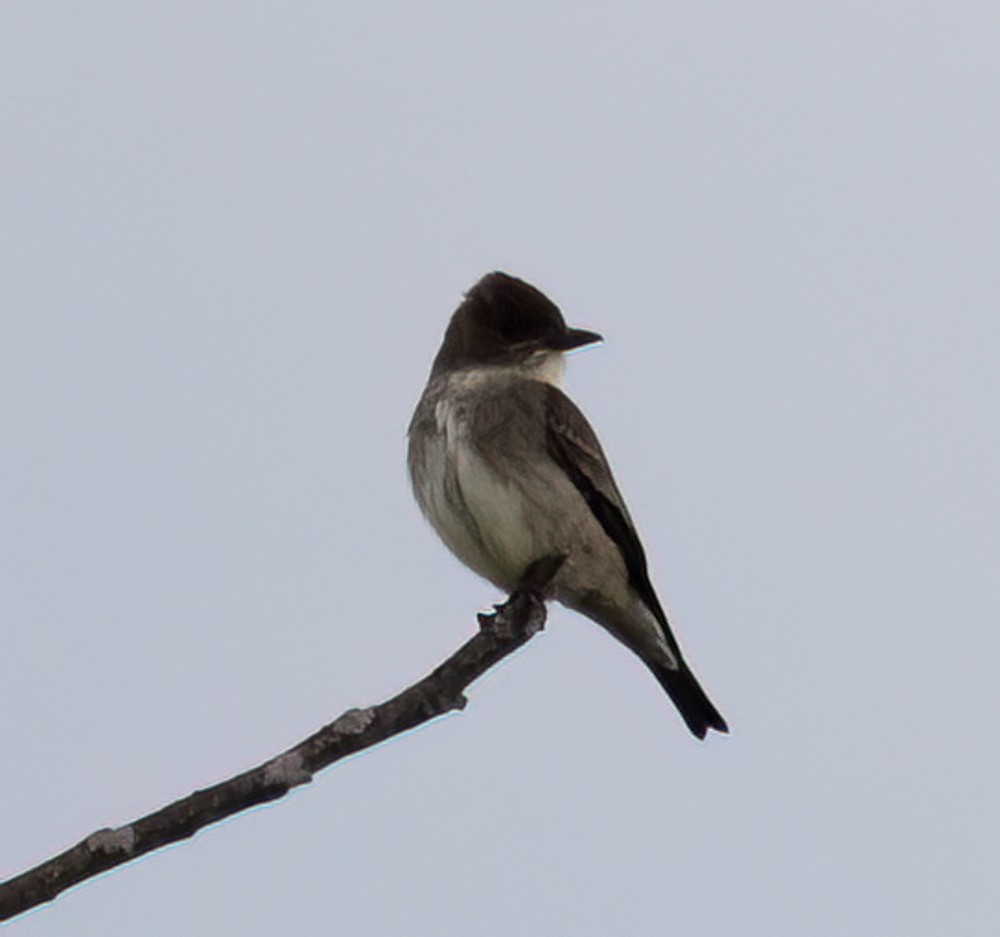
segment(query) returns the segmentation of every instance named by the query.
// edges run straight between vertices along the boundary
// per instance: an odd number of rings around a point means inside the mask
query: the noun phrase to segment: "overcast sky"
[[[299,935],[865,937],[994,934],[1000,912],[998,708],[1000,235],[1000,10],[995,3],[516,3],[10,2],[0,4],[0,623],[0,878],[274,755],[349,707],[380,701],[425,673],[473,632],[476,612],[501,597],[448,555],[412,504],[404,469],[405,428],[449,315],[470,283],[497,267],[530,279],[606,343],[572,355],[566,385],[601,434],[645,540],[655,581],[693,665],[733,729],[698,744],[640,663],[588,620],[554,608],[546,632],[473,688],[468,709],[335,767],[289,797],[81,886],[11,926],[17,937]]]

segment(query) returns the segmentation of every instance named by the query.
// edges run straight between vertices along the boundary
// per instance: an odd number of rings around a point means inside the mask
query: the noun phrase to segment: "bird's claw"
[[[482,630],[490,632],[501,639],[530,638],[544,627],[546,616],[546,610],[543,598],[533,591],[517,590],[505,603],[494,605],[494,613],[479,613],[478,618]]]

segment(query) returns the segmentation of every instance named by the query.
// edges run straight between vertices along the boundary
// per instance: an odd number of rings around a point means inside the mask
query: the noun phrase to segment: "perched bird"
[[[728,726],[687,665],[650,581],[644,550],[595,433],[579,408],[558,388],[566,351],[602,340],[597,333],[568,327],[558,307],[535,287],[503,272],[492,272],[473,286],[452,316],[409,428],[408,466],[416,500],[441,539],[462,562],[503,590],[514,592],[531,564],[548,556],[566,556],[544,595],[591,618],[639,656],[664,688],[693,734],[702,739],[710,728],[727,733]]]

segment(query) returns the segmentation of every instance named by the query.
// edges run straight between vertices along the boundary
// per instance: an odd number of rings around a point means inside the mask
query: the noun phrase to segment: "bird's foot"
[[[490,632],[499,638],[509,640],[517,638],[528,639],[544,627],[547,615],[544,599],[535,592],[518,590],[512,594],[505,603],[495,605],[493,613],[479,613],[478,618],[481,629]]]
[[[520,637],[526,640],[543,628],[546,620],[545,600],[548,595],[552,581],[567,558],[566,554],[558,554],[542,558],[530,564],[521,577],[517,588],[505,603],[496,606],[494,613],[481,613],[478,617],[481,629],[490,631],[499,637],[509,639]]]

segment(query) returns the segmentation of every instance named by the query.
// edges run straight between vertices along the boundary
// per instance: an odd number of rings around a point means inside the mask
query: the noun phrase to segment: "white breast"
[[[443,463],[437,475],[436,516],[432,521],[441,536],[461,560],[485,577],[503,588],[512,589],[520,572],[535,558],[532,528],[525,517],[526,505],[522,486],[506,480],[481,458],[470,444],[461,398],[450,396],[435,407],[435,420],[438,432],[439,457]]]
[[[518,369],[486,368],[449,374],[444,385],[432,390],[433,405],[421,427],[432,430],[419,444],[418,465],[413,467],[414,488],[418,501],[440,537],[463,563],[507,591],[515,587],[525,568],[539,557],[562,548],[567,539],[568,512],[551,507],[566,498],[577,501],[580,496],[544,454],[520,453],[516,460],[498,462],[502,452],[486,462],[470,442],[469,414],[480,393],[489,393],[488,385],[524,379],[527,370],[532,379],[555,383],[561,375],[561,355],[546,354]]]

